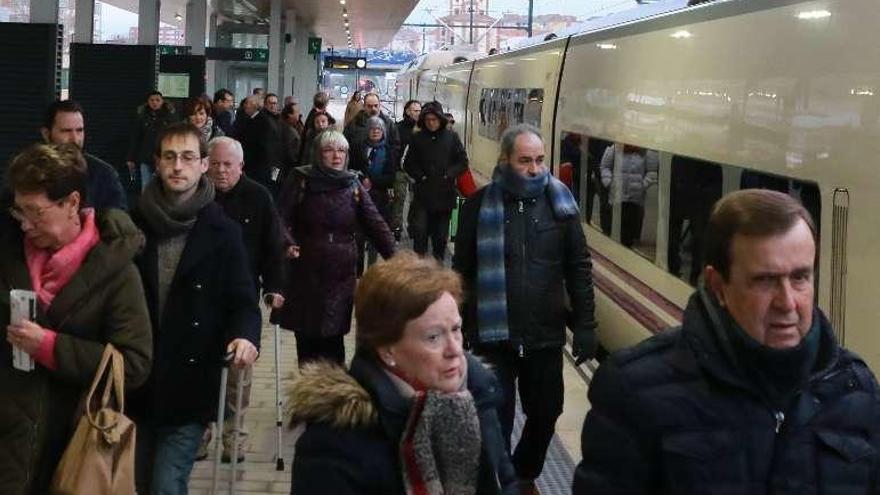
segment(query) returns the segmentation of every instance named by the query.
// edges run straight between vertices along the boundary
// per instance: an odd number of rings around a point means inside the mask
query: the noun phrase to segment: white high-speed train
[[[571,177],[593,255],[600,340],[608,351],[630,345],[663,328],[677,324],[700,269],[701,230],[713,201],[724,193],[746,187],[767,187],[799,197],[820,225],[817,301],[832,321],[842,343],[862,355],[874,369],[880,369],[880,339],[874,326],[880,321],[880,129],[880,45],[875,34],[880,16],[877,0],[720,0],[691,7],[684,1],[665,1],[590,23],[583,33],[479,60],[430,68],[420,65],[399,74],[400,99],[437,100],[450,109],[469,154],[473,170],[485,181],[497,159],[500,133],[514,122],[533,122],[543,130],[555,174]],[[630,152],[653,158],[657,172],[645,173],[643,221],[630,248],[620,242],[622,232],[632,229],[633,216],[614,200],[621,193],[620,165]],[[599,163],[610,145],[604,184]]]

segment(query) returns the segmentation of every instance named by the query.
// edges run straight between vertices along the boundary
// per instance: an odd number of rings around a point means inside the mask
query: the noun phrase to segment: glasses
[[[62,198],[48,205],[41,207],[23,209],[17,206],[15,206],[8,208],[8,212],[12,218],[21,223],[22,223],[26,220],[32,223],[36,223],[42,220],[46,211],[54,206],[60,206],[65,198]]]
[[[348,150],[347,148],[322,148],[321,151],[323,153],[338,153],[345,154],[349,151]]]
[[[175,163],[179,160],[185,164],[189,165],[193,164],[201,159],[200,155],[198,153],[190,152],[184,152],[179,154],[172,151],[163,152],[160,157],[162,161],[169,163]]]

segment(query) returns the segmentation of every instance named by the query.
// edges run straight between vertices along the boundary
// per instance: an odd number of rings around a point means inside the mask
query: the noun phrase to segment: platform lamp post
[[[528,19],[528,36],[531,37],[533,36],[533,18],[534,4],[534,0],[529,0]]]

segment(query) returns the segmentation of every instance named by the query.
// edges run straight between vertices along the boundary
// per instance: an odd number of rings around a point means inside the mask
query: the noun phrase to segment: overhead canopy
[[[368,48],[382,48],[389,44],[403,23],[418,3],[418,0],[345,0],[344,6],[337,0],[282,0],[283,9],[296,11],[299,25],[322,38],[324,47],[333,45],[339,48],[347,47],[348,42],[343,22],[342,9],[346,8],[355,47]],[[271,0],[208,0],[209,7],[224,17],[248,24],[268,24]],[[185,15],[187,0],[162,0],[163,7],[161,21],[168,24],[176,23],[175,14]],[[138,12],[138,0],[101,0],[104,2],[132,12]]]

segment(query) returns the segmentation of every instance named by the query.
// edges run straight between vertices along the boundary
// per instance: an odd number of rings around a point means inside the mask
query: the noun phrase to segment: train
[[[718,0],[690,6],[687,1],[668,0],[587,22],[579,33],[496,55],[431,66],[427,57],[407,66],[397,77],[398,100],[439,101],[454,117],[478,182],[487,182],[498,159],[500,135],[507,126],[526,121],[541,128],[552,172],[567,179],[578,201],[592,255],[600,343],[608,352],[629,346],[681,321],[683,310],[700,279],[702,230],[713,202],[723,194],[745,187],[764,187],[783,191],[800,199],[813,216],[818,226],[817,303],[830,319],[841,343],[861,355],[874,370],[880,368],[880,340],[872,326],[880,316],[875,289],[880,283],[880,47],[872,33],[880,18],[875,0]],[[641,224],[632,239],[633,217],[618,199],[623,195],[620,163],[635,152],[654,169],[643,178]]]

